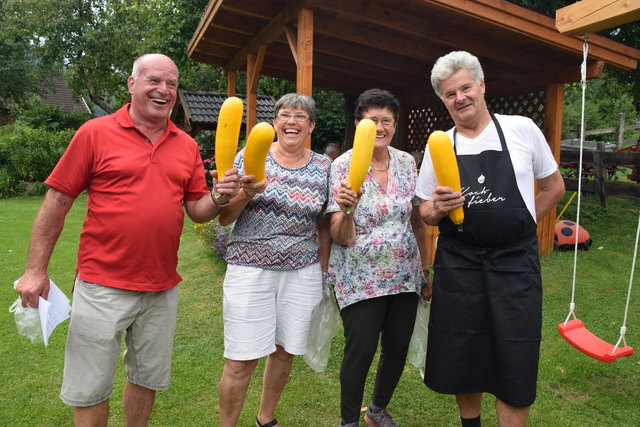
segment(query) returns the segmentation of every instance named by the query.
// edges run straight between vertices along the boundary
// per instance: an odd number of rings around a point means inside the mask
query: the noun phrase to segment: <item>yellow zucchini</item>
[[[451,139],[444,131],[435,131],[429,136],[427,145],[431,158],[438,185],[452,188],[456,192],[461,192],[461,187],[460,178],[458,166]],[[461,206],[449,211],[449,216],[452,222],[462,231],[462,225],[464,218],[464,212]]]
[[[265,166],[266,158],[275,135],[275,131],[271,124],[266,122],[262,122],[255,125],[249,134],[244,153],[244,170],[246,175],[256,175],[252,182],[257,182],[262,181],[265,177]]]
[[[348,181],[352,191],[358,192],[364,181],[370,165],[376,136],[376,125],[371,119],[361,119],[358,124],[355,131]],[[351,206],[346,206],[346,213],[351,214]]]
[[[236,97],[229,97],[223,103],[220,109],[216,131],[215,140],[215,158],[218,180],[224,177],[226,172],[233,167],[233,164],[237,150],[240,129],[242,121],[243,111],[243,101]]]

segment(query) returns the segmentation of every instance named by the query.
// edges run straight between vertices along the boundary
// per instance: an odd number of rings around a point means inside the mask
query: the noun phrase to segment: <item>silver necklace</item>
[[[375,170],[376,171],[387,171],[389,167],[389,162],[387,162],[387,165],[383,168],[378,168],[373,165],[373,163],[371,163],[371,168]]]

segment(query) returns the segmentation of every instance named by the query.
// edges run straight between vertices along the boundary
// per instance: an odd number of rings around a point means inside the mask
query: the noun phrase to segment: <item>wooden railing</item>
[[[640,119],[630,123],[625,123],[626,119],[625,113],[619,113],[619,121],[618,126],[589,130],[585,130],[585,139],[591,136],[608,134],[613,133],[617,133],[616,144],[617,149],[621,149],[627,144],[633,142],[639,142],[638,137],[628,138],[624,138],[625,131],[636,130],[640,130]],[[571,134],[571,138],[579,138],[580,128],[578,131]]]
[[[604,143],[599,142],[596,150],[583,150],[582,162],[582,189],[583,193],[590,193],[599,196],[602,207],[608,207],[607,197],[612,196],[640,200],[640,155],[640,151],[604,151]],[[578,181],[577,176],[580,152],[575,150],[561,150],[560,165],[564,177],[566,189],[570,191],[578,191]],[[627,178],[629,182],[618,181],[622,177]]]

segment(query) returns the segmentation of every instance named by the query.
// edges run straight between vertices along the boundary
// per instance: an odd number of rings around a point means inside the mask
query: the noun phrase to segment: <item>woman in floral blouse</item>
[[[357,193],[351,190],[347,182],[352,149],[335,159],[331,169],[329,206],[331,236],[334,240],[331,251],[328,282],[333,284],[344,327],[345,345],[340,377],[341,387],[341,425],[357,427],[367,374],[381,338],[381,351],[373,394],[364,419],[371,426],[396,426],[387,407],[404,368],[419,297],[430,299],[431,292],[426,255],[425,228],[421,221],[415,201],[416,163],[411,155],[390,146],[397,127],[399,103],[390,92],[379,89],[370,89],[360,95],[355,112],[356,124],[365,117],[373,120],[377,125],[376,139],[371,164],[361,191]],[[350,214],[345,214],[346,206],[354,206]]]

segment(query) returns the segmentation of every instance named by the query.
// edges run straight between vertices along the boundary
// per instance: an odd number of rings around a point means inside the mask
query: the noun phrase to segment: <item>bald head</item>
[[[132,72],[131,76],[136,80],[140,75],[140,71],[147,65],[151,63],[165,63],[165,65],[171,64],[170,66],[174,68],[177,76],[179,73],[177,67],[173,61],[167,56],[163,54],[155,53],[150,54],[146,54],[141,56],[134,61],[133,66]]]

